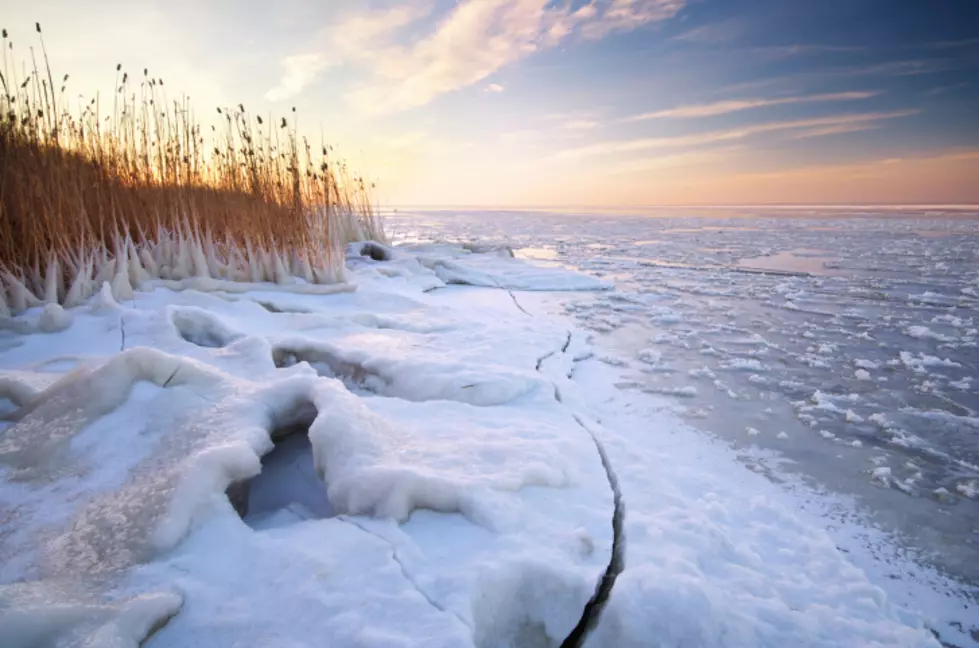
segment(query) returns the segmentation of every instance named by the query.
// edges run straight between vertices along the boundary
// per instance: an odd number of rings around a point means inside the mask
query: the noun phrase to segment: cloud
[[[861,46],[831,45],[817,44],[798,44],[796,45],[774,46],[759,46],[750,48],[750,51],[766,59],[775,60],[798,56],[821,54],[850,53],[867,51],[868,48]]]
[[[287,99],[299,93],[316,78],[321,71],[329,65],[325,55],[313,53],[287,57],[279,63],[283,71],[283,75],[278,85],[268,91],[265,95],[266,99],[273,102]]]
[[[843,123],[804,130],[792,136],[792,139],[803,139],[864,131],[879,128],[880,124],[873,121],[867,121],[863,122]]]
[[[925,152],[901,158],[880,158],[834,164],[812,165],[769,171],[761,171],[739,174],[735,177],[771,180],[793,177],[810,178],[817,175],[848,178],[871,177],[891,174],[899,167],[905,167],[912,171],[921,169],[923,165],[944,164],[953,165],[979,162],[979,149],[954,150]]]
[[[705,104],[688,105],[669,109],[635,115],[624,119],[625,122],[632,122],[664,118],[684,118],[713,116],[762,107],[804,103],[859,100],[870,98],[881,94],[875,91],[855,91],[849,92],[831,93],[766,99],[761,98],[755,99],[728,100]]]
[[[973,84],[969,82],[960,82],[958,83],[936,87],[931,89],[926,92],[926,96],[935,96],[956,90],[972,87]]]
[[[586,157],[655,149],[684,148],[740,140],[759,134],[781,131],[807,130],[813,133],[816,129],[870,124],[875,122],[918,114],[919,110],[899,110],[886,112],[845,114],[790,121],[762,123],[735,129],[672,137],[648,138],[602,142],[584,147],[564,150],[555,155],[552,159],[575,159]]]
[[[590,130],[600,126],[598,121],[586,119],[570,119],[560,124],[560,128],[567,130]]]
[[[937,41],[923,44],[925,47],[929,47],[939,49],[971,48],[979,45],[979,38],[968,38],[964,39],[954,40]]]
[[[368,57],[373,43],[386,41],[395,32],[430,13],[430,6],[423,4],[414,4],[366,14],[352,14],[343,19],[327,33],[326,39],[331,45],[325,52],[312,52],[285,57],[279,62],[284,74],[278,84],[266,93],[265,98],[271,101],[280,101],[298,94],[317,78],[322,71],[351,60],[357,60]]]
[[[956,69],[962,65],[961,63],[950,59],[917,59],[913,60],[899,60],[866,65],[841,67],[820,69],[807,73],[812,76],[878,76],[882,75],[895,76],[911,76],[934,73]]]
[[[563,112],[557,112],[545,114],[542,118],[548,121],[554,121],[567,122],[575,120],[596,120],[600,115],[602,111],[593,109],[577,110]]]
[[[505,90],[504,86],[494,83],[490,83],[492,84],[487,85],[485,89],[488,92],[496,93],[500,93]]]
[[[610,33],[618,31],[630,31],[646,24],[662,21],[671,18],[679,12],[684,6],[684,0],[613,0],[600,12],[596,9],[590,20],[582,20],[582,33],[586,38],[599,39]],[[593,8],[601,3],[594,2],[584,7]]]
[[[671,18],[683,7],[685,0],[594,0],[574,10],[569,1],[553,5],[552,0],[461,0],[445,15],[421,25],[421,18],[430,17],[433,5],[416,5],[349,16],[327,33],[321,56],[332,64],[349,63],[363,67],[368,78],[345,95],[354,108],[366,113],[390,113],[425,105],[438,96],[476,84],[503,68],[574,38],[597,40],[615,32],[624,32]],[[328,64],[318,61],[313,73],[286,75],[273,91],[276,98],[300,91]],[[407,26],[413,26],[411,40],[403,38]],[[434,21],[434,27],[419,29]]]
[[[697,151],[650,157],[629,160],[612,166],[610,170],[610,174],[621,174],[640,173],[670,168],[697,166],[716,162],[725,158],[727,153],[737,149],[737,147],[725,147],[727,148],[708,151]]]
[[[673,37],[673,41],[680,41],[690,43],[710,45],[718,45],[730,43],[738,39],[745,32],[745,25],[741,20],[731,19],[729,20],[705,24],[691,29]]]

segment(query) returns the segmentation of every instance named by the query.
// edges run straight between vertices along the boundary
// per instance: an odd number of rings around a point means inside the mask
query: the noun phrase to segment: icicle
[[[300,276],[308,283],[314,283],[315,279],[307,251],[303,250],[299,256],[299,270],[296,274]]]
[[[11,312],[8,306],[6,296],[6,291],[3,280],[4,279],[0,278],[0,318],[6,318],[11,316]]]
[[[168,232],[159,225],[157,235],[157,244],[153,250],[155,267],[160,268],[163,266],[170,266],[172,263],[171,242],[171,238]]]
[[[87,258],[82,250],[72,250],[65,264],[66,265],[63,275],[65,281],[62,285],[63,289],[70,289],[75,280],[84,268],[84,265]],[[61,297],[60,303],[64,304],[68,297],[67,290],[65,290]]]
[[[60,287],[61,281],[60,263],[56,257],[52,254],[47,267],[44,285],[44,302],[50,304],[56,304],[60,302],[59,297],[59,293],[63,294],[63,288]]]
[[[119,306],[113,295],[110,282],[104,282],[93,305],[93,310],[98,311],[115,309]]]
[[[213,240],[212,234],[208,231],[204,239],[204,247],[209,276],[216,278],[230,278],[230,274],[228,270],[227,264],[222,263],[218,256],[216,247]]]
[[[332,269],[328,266],[321,266],[313,269],[314,273],[315,283],[323,285],[324,284],[328,284],[337,283]]]
[[[135,289],[139,289],[141,284],[150,280],[151,276],[144,268],[141,262],[140,255],[133,240],[128,238],[128,271],[131,284]]]
[[[69,308],[79,306],[87,299],[94,289],[94,285],[91,279],[94,261],[90,258],[82,261],[79,269],[76,273],[64,301],[64,307]]]
[[[277,251],[273,250],[272,253],[273,260],[274,282],[280,285],[294,283],[292,275],[287,270],[281,254]]]
[[[272,255],[268,249],[263,245],[260,249],[261,259],[262,277],[261,281],[274,282],[274,278],[275,274],[274,269],[274,263],[272,259]]]
[[[203,241],[196,234],[191,240],[189,244],[191,258],[193,266],[194,276],[199,277],[210,277],[209,269],[205,253],[203,247]]]
[[[134,298],[133,291],[128,272],[128,247],[123,246],[116,259],[116,271],[111,282],[111,288],[113,296],[117,302]]]
[[[262,281],[261,270],[261,261],[257,252],[249,239],[246,241],[247,257],[246,264],[251,283],[259,283]]]
[[[139,250],[139,256],[142,263],[142,266],[150,279],[159,277],[159,267],[153,254],[145,247]]]
[[[14,314],[18,314],[23,312],[29,308],[42,305],[42,303],[24,284],[21,280],[8,272],[4,272],[4,276],[8,285],[9,307],[10,311]]]
[[[103,258],[96,272],[94,281],[96,286],[111,280],[115,270],[115,265],[114,261],[110,261],[107,259],[105,254],[102,254]]]
[[[229,280],[237,282],[246,282],[250,281],[248,262],[239,248],[228,243],[228,262],[227,271]]]
[[[172,279],[179,280],[190,277],[192,273],[187,240],[183,236],[176,242],[177,250],[171,271]]]

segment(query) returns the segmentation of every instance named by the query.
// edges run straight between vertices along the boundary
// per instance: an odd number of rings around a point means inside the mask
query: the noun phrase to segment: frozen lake
[[[436,240],[504,242],[533,263],[571,267],[615,282],[616,292],[568,296],[563,306],[631,376],[621,387],[663,395],[693,425],[744,450],[747,462],[754,456],[773,479],[802,478],[815,488],[856,499],[860,516],[898,537],[900,545],[958,580],[979,584],[979,212],[962,210],[676,209],[644,213],[586,213],[483,211],[409,211],[388,215],[388,226],[396,241]]]

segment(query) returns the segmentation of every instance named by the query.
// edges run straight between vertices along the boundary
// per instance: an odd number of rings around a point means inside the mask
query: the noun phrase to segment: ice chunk
[[[956,485],[956,491],[966,498],[974,499],[979,497],[979,481],[973,480],[966,480]]]
[[[916,339],[925,339],[934,340],[942,342],[946,342],[954,340],[954,338],[934,332],[929,327],[918,325],[914,325],[905,329],[905,334]]]
[[[871,476],[873,480],[879,482],[884,485],[889,485],[891,480],[891,468],[884,466],[879,466],[871,470]]]
[[[138,648],[142,642],[178,613],[183,603],[182,597],[174,592],[145,594],[117,603],[108,604],[97,601],[91,595],[70,590],[68,586],[45,581],[0,585],[0,635],[3,639],[4,648],[27,648],[35,646],[78,646],[82,648]]]
[[[659,365],[662,360],[662,354],[659,350],[651,348],[642,349],[638,354],[638,359],[642,362],[649,365]]]
[[[59,332],[68,328],[72,322],[72,315],[57,303],[47,303],[43,309],[38,322],[38,327],[42,332],[51,333]]]

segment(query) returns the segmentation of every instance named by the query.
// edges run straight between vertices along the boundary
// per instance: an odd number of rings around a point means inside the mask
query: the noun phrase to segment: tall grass
[[[355,240],[384,238],[378,214],[371,204],[370,187],[332,159],[329,147],[315,146],[297,133],[295,115],[274,119],[248,113],[243,105],[217,109],[220,125],[203,130],[187,98],[170,100],[162,79],[151,77],[145,68],[136,80],[118,65],[113,98],[95,98],[71,111],[66,86],[70,77],[52,75],[39,24],[42,67],[32,47],[30,61],[18,77],[8,33],[3,29],[2,96],[0,100],[0,316],[46,301],[77,305],[109,280],[123,292],[150,278],[179,279],[197,276],[240,281],[291,281],[294,275],[312,283],[332,283],[343,278],[343,244]]]

